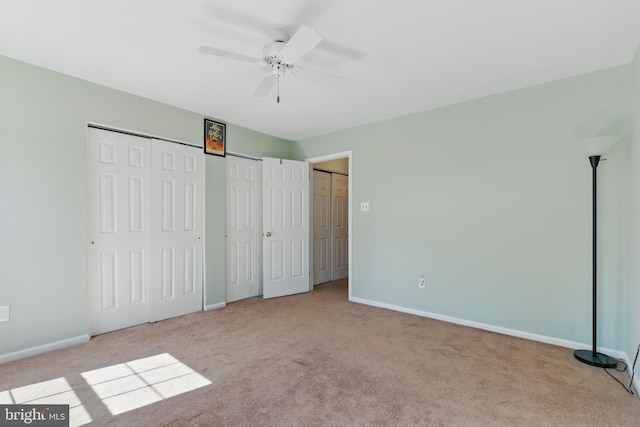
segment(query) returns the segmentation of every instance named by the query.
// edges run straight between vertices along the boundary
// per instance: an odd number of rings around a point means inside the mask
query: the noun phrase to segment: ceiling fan
[[[342,77],[306,68],[299,67],[295,64],[322,41],[322,36],[312,28],[302,25],[290,39],[288,32],[278,29],[270,32],[272,41],[264,46],[262,59],[212,47],[205,46],[198,48],[199,52],[211,55],[269,67],[271,72],[259,84],[253,95],[259,97],[267,96],[277,83],[277,102],[280,103],[279,89],[280,79],[288,72],[293,75],[323,84],[334,85],[345,79]]]

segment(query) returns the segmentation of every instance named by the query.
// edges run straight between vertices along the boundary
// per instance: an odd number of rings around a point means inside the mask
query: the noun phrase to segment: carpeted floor
[[[230,304],[225,308],[143,325],[98,336],[86,344],[0,365],[0,401],[27,395],[35,385],[52,394],[45,402],[74,401],[74,423],[91,420],[94,425],[151,426],[483,426],[640,426],[640,399],[627,393],[602,370],[578,363],[567,349],[348,302],[345,281],[317,286],[313,293],[269,300],[254,298]],[[114,390],[115,378],[124,367],[143,374],[133,374],[124,382],[126,392]],[[176,379],[167,381],[155,374],[173,371]],[[67,393],[55,391],[55,385],[68,384]],[[96,375],[106,377],[102,384],[94,385]],[[615,374],[628,385],[627,374]],[[157,363],[171,365],[158,371]]]

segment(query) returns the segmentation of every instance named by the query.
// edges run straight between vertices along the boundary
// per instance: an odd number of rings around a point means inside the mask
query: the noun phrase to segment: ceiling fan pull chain
[[[280,87],[280,72],[278,72],[277,83],[277,103],[280,103],[280,97],[279,93]]]

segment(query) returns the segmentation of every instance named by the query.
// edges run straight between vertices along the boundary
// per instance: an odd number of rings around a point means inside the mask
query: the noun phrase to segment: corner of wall
[[[626,271],[626,311],[627,315],[624,320],[626,329],[624,350],[631,358],[635,355],[640,343],[640,266],[636,261],[640,256],[640,122],[640,45],[638,45],[630,66],[631,80],[631,100],[632,132],[630,138],[629,173],[629,191],[628,234],[629,238]]]

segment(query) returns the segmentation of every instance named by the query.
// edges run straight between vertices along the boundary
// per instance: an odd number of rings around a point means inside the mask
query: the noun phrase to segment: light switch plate
[[[0,322],[8,321],[10,317],[10,306],[1,306],[0,309]]]
[[[369,202],[361,202],[360,212],[361,211],[369,211]]]

